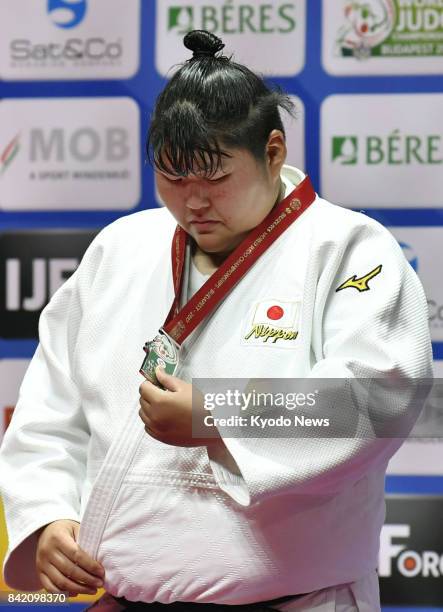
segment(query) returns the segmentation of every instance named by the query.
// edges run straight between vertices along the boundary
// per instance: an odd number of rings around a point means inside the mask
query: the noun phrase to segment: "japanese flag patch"
[[[298,327],[301,303],[300,301],[286,301],[274,299],[267,299],[253,304],[250,309],[244,326],[242,332],[242,344],[253,346],[270,346],[282,348],[292,348],[298,336]]]

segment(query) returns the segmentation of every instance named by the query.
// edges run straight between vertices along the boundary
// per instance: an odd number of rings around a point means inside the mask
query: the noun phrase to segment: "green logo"
[[[20,136],[18,133],[6,146],[0,155],[0,178],[12,162],[15,157],[18,153],[20,148]]]
[[[332,161],[337,161],[343,165],[354,165],[357,163],[358,151],[358,139],[354,136],[342,136],[340,137],[333,137],[332,142]]]
[[[178,34],[183,35],[190,31],[194,29],[194,19],[193,8],[192,6],[180,7],[175,6],[169,8],[168,23],[168,31],[172,30],[176,30]]]
[[[400,129],[396,129],[390,133],[382,135],[368,135],[359,137],[353,136],[332,136],[332,161],[344,165],[364,164],[370,166],[384,165],[393,166],[426,165],[443,165],[443,136],[439,134],[418,134],[402,133]]]
[[[443,55],[443,3],[439,0],[373,0],[355,1],[343,0],[343,24],[337,33],[336,46],[336,54],[343,57],[353,57],[359,59],[364,59],[372,57],[427,57]]]
[[[288,34],[296,30],[296,2],[270,2],[264,3],[254,2],[234,4],[232,0],[228,0],[222,4],[203,4],[196,6],[181,6],[173,5],[168,8],[168,32],[173,31],[179,35],[185,34],[192,29],[203,29],[221,35],[254,33],[255,34],[270,34],[275,33]]]

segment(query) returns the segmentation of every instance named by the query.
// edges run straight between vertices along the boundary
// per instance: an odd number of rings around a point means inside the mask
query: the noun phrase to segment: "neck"
[[[192,250],[192,258],[195,265],[199,271],[203,274],[212,274],[223,262],[229,254],[219,253],[208,253],[204,251],[193,241],[191,246]]]

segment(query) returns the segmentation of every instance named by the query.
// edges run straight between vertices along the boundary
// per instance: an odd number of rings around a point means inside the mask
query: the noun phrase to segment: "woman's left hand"
[[[223,443],[216,426],[204,425],[204,418],[210,414],[203,406],[203,402],[194,397],[194,407],[192,400],[192,385],[174,376],[168,374],[161,368],[157,366],[156,373],[157,379],[166,390],[160,388],[148,381],[144,381],[140,386],[140,406],[139,415],[145,426],[145,431],[159,441],[170,445],[186,447],[205,446]],[[210,437],[202,437],[205,430]]]

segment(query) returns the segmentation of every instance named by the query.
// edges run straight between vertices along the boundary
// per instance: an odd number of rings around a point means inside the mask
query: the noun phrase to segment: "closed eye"
[[[168,182],[173,183],[179,183],[183,181],[183,177],[180,177],[172,175],[166,175],[165,173],[161,172],[162,177],[166,179]],[[225,174],[218,178],[212,179],[209,178],[205,180],[210,183],[220,183],[226,180],[230,175],[231,174]]]
[[[227,179],[230,175],[231,174],[226,174],[216,179],[209,179],[209,182],[214,183],[219,183]]]
[[[178,177],[168,176],[162,173],[162,175],[168,182],[175,183],[180,182],[182,181],[182,177]]]

